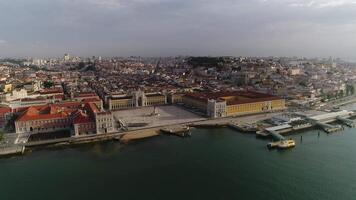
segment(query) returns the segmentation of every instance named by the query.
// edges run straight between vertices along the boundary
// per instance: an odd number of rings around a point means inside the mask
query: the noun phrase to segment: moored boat
[[[286,140],[284,140],[280,141],[280,143],[276,146],[280,149],[286,149],[295,147],[295,145],[296,145],[294,140],[290,139]]]

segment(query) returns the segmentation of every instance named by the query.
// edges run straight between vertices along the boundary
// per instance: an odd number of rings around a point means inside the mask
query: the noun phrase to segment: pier
[[[338,121],[339,121],[351,127],[355,127],[355,123],[353,120],[347,119],[355,115],[356,114],[352,111],[343,110],[341,111],[328,113],[317,115],[310,117],[309,116],[305,116],[306,118],[310,123],[315,125],[321,128],[327,133],[331,133],[343,130],[342,126],[338,125],[332,125],[327,123]]]
[[[288,124],[284,124],[286,125],[277,126],[264,129],[274,138],[272,139],[274,139],[279,141],[284,140],[286,139],[277,131],[282,131],[286,129],[290,129],[292,127]]]
[[[231,123],[230,122],[227,126],[232,129],[245,133],[256,133],[257,129],[255,126],[250,125],[246,124]]]
[[[350,127],[355,127],[356,126],[356,122],[353,120],[352,120],[338,116],[339,117],[336,117],[337,120],[346,125]]]
[[[351,111],[343,110],[342,111],[334,112],[327,113],[313,116],[304,116],[308,119],[315,122],[319,122],[328,123],[333,122],[338,120],[338,118],[343,118],[345,119],[355,115],[355,113]]]
[[[191,136],[190,130],[189,126],[171,126],[173,127],[168,127],[160,129],[161,132],[164,133],[172,135],[181,136],[179,137],[184,137]]]
[[[275,141],[268,143],[267,146],[270,149],[275,148],[282,149],[286,149],[290,148],[295,147],[295,141],[292,139],[287,139],[283,136],[277,131],[288,131],[292,130],[292,126],[288,124],[285,124],[283,125],[272,127],[265,129],[269,134]]]
[[[1,145],[0,148],[0,156],[6,156],[10,155],[23,154],[25,150],[25,146],[21,145]]]
[[[332,125],[325,123],[320,122],[316,122],[315,124],[320,127],[327,133],[331,133],[335,132],[340,131],[342,130],[342,126],[338,125]]]
[[[280,140],[278,141],[282,140],[285,140],[285,138],[277,132],[275,131],[270,131],[271,136],[276,140]]]

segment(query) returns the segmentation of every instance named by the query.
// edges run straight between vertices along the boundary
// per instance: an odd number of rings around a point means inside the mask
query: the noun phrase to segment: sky
[[[356,0],[0,0],[0,57],[58,57],[66,53],[78,56],[174,56],[180,55],[213,56],[289,56],[356,58]]]

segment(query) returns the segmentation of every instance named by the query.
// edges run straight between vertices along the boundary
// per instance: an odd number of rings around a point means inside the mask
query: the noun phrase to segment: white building
[[[213,99],[209,100],[208,99],[207,110],[207,115],[212,118],[226,117],[227,116],[226,111],[226,101],[217,101]]]

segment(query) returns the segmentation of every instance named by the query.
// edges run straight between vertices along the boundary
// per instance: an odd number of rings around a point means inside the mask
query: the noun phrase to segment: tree
[[[339,95],[338,95],[340,98],[344,96],[344,92],[345,91],[341,90],[339,91]]]
[[[78,69],[81,69],[85,67],[87,65],[83,62],[79,62],[78,67]]]
[[[354,85],[350,85],[350,93],[352,96],[355,92],[355,90]]]
[[[0,142],[4,140],[4,133],[2,132],[0,132]]]
[[[332,94],[328,93],[326,96],[326,98],[330,100],[333,96]]]
[[[352,95],[356,92],[355,91],[354,85],[348,84],[346,87],[346,94],[348,95]]]
[[[43,84],[44,88],[49,88],[53,87],[54,83],[51,81],[44,81]]]
[[[306,87],[307,85],[307,81],[304,80],[300,82],[299,85],[302,85],[300,86]]]

